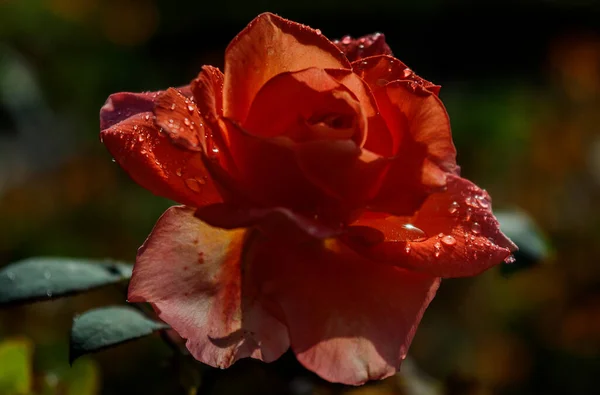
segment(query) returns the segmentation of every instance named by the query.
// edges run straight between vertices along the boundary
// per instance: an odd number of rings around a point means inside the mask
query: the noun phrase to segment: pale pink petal
[[[230,231],[209,227],[194,216],[194,209],[180,206],[171,208],[164,213],[143,246],[140,248],[129,288],[129,302],[150,302],[160,317],[187,340],[186,346],[194,357],[200,361],[216,367],[227,367],[240,358],[251,357],[269,362],[279,358],[289,345],[286,327],[265,311],[260,297],[248,276],[242,276],[244,261],[245,241],[248,236],[245,230]]]

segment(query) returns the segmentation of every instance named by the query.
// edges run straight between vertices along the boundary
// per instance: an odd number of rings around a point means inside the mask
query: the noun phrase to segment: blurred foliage
[[[34,347],[31,341],[25,338],[15,338],[11,339],[0,340],[0,394],[5,395],[94,395],[99,393],[99,375],[98,368],[95,362],[89,359],[82,359],[71,367],[64,363],[55,365],[52,371],[40,372],[34,370]]]
[[[172,202],[153,196],[134,184],[111,160],[98,140],[98,110],[109,94],[118,91],[143,91],[187,84],[205,63],[222,66],[223,51],[230,39],[259,13],[268,10],[321,29],[329,38],[383,31],[396,55],[424,77],[442,85],[441,97],[449,111],[463,175],[477,182],[493,195],[495,208],[521,207],[545,233],[553,252],[543,262],[505,277],[499,270],[491,270],[475,278],[446,280],[423,320],[410,352],[412,359],[396,377],[356,389],[329,385],[304,370],[289,353],[272,365],[243,360],[224,372],[173,357],[171,350],[155,336],[94,355],[102,373],[80,374],[82,360],[68,368],[68,333],[73,315],[98,306],[123,303],[124,294],[114,289],[97,290],[85,295],[0,311],[0,338],[24,334],[32,341],[15,340],[25,354],[35,344],[32,379],[37,394],[65,393],[61,384],[66,376],[87,377],[79,388],[100,386],[103,394],[143,393],[148,394],[349,394],[464,395],[595,394],[600,356],[600,225],[600,3],[592,0],[543,0],[474,2],[466,0],[389,1],[385,0],[256,1],[76,0],[0,0],[0,266],[32,256],[81,256],[131,261],[159,215]],[[6,364],[0,362],[0,384],[6,375]],[[85,394],[84,388],[67,393]]]

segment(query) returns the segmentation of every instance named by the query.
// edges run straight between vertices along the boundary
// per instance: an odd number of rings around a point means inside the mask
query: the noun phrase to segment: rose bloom
[[[151,93],[118,93],[111,95],[101,110],[101,139],[122,168],[142,187],[183,205],[167,209],[138,253],[129,290],[129,302],[149,302],[160,317],[187,341],[186,346],[195,359],[223,369],[244,356],[273,362],[291,347],[301,365],[330,381],[356,385],[395,374],[405,356],[426,307],[434,296],[442,277],[473,276],[509,258],[516,246],[501,233],[487,193],[459,175],[448,116],[438,96],[440,87],[423,79],[393,56],[382,35],[377,34],[356,40],[349,37],[331,42],[318,31],[266,12],[252,21],[226,48],[224,73],[209,65],[186,87]]]

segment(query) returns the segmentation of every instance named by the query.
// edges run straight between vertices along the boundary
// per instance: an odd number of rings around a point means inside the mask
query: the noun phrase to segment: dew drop
[[[173,124],[174,122],[174,120],[173,119],[169,119],[168,122],[169,124]]]
[[[441,244],[440,242],[436,242],[434,245],[434,250],[435,250],[434,255],[437,259],[440,255],[441,248]]]
[[[16,277],[14,272],[12,272],[10,271],[6,273],[7,276],[9,280],[13,281],[15,278]]]
[[[148,121],[150,117],[151,116],[147,115],[144,117],[146,121]]]
[[[456,214],[458,211],[460,207],[460,205],[458,202],[454,201],[450,204],[450,205],[448,209],[449,213],[452,214]]]
[[[465,219],[466,221],[470,221],[472,214],[472,210],[471,208],[467,208],[466,213]]]
[[[477,222],[473,222],[471,225],[471,229],[474,234],[480,234],[481,230],[481,227],[479,223]]]
[[[202,188],[201,185],[202,183],[198,180],[194,178],[190,178],[185,180],[185,183],[188,188],[195,192],[200,192]]]
[[[411,244],[408,242],[405,247],[404,250],[406,254],[409,254],[411,250]]]
[[[316,29],[315,32],[317,35],[321,35],[322,33],[320,29]]]
[[[506,258],[504,260],[505,263],[510,264],[514,263],[516,260],[516,258],[512,254],[510,255]]]
[[[187,126],[191,125],[190,124],[190,120],[186,117],[185,119],[184,117],[184,124]]]
[[[216,154],[217,153],[219,153],[219,148],[215,146],[213,146],[212,151],[212,152]]]
[[[191,113],[195,112],[194,111],[194,106],[190,104],[190,105],[187,106],[188,111]]]
[[[456,244],[456,240],[453,236],[449,235],[448,235],[441,237],[441,242],[446,245],[449,246],[451,246]]]
[[[176,175],[180,177],[181,177],[182,173],[182,169],[181,168],[177,168],[179,169],[176,169]]]
[[[138,137],[138,141],[141,142],[145,141],[144,140],[144,136],[140,134]]]
[[[421,241],[426,240],[427,236],[424,231],[417,227],[411,224],[403,224],[396,233],[396,237],[397,241]]]
[[[46,293],[47,297],[50,297],[48,298],[52,297],[53,293],[51,290],[47,290]]]
[[[480,206],[483,208],[487,208],[489,207],[489,203],[485,197],[481,195],[477,195],[475,198],[479,205]]]
[[[176,106],[176,105],[177,104],[173,103],[170,108],[171,110],[175,110]]]
[[[49,271],[45,271],[44,274],[44,278],[47,280],[51,279],[51,273]]]

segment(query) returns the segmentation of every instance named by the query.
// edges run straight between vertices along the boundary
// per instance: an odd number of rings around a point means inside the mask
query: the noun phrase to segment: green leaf
[[[74,318],[70,341],[70,359],[71,363],[81,356],[90,353],[95,352],[152,334],[154,332],[170,328],[166,324],[149,319],[139,311],[131,307],[121,306],[94,309]]]
[[[13,395],[17,395],[28,394],[32,385],[32,360],[33,346],[31,342],[26,339],[13,339],[0,342],[0,394]]]
[[[523,211],[515,210],[509,211],[495,211],[495,215],[500,223],[501,230],[519,247],[518,251],[514,253],[515,260],[513,263],[501,265],[501,272],[506,275],[511,274],[519,270],[530,267],[546,259],[550,256],[551,252],[547,238],[535,223],[532,218]]]
[[[118,262],[68,258],[50,257],[37,257],[23,260],[6,266],[0,269],[0,305],[19,304],[42,300],[75,294],[126,280],[131,277],[132,269],[131,265]]]

